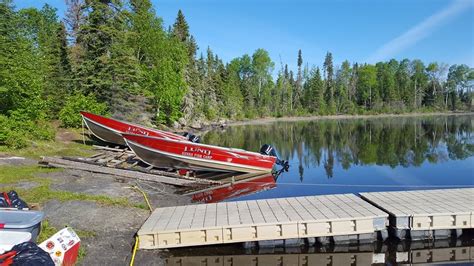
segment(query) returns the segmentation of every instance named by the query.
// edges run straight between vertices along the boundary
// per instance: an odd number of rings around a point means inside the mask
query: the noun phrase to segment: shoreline
[[[470,115],[474,115],[474,112],[438,112],[424,113],[415,112],[411,113],[393,114],[388,113],[384,114],[358,115],[349,115],[345,114],[341,115],[326,115],[298,116],[276,117],[268,117],[245,120],[237,121],[228,121],[225,126],[257,125],[278,122],[292,122],[303,121],[326,120],[332,120],[355,119],[370,119],[385,118],[408,117],[435,116],[447,116]]]

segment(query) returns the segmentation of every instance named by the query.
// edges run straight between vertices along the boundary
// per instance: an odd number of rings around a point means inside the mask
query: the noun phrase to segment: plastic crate
[[[20,210],[8,210],[0,209],[0,230],[14,231],[21,232],[27,232],[31,233],[31,240],[35,241],[40,232],[41,223],[44,218],[44,214],[42,211]]]

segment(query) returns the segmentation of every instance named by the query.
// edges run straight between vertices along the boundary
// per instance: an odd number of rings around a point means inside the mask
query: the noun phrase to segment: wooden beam
[[[144,173],[135,171],[113,168],[106,167],[97,165],[74,161],[53,157],[42,157],[40,164],[48,165],[53,167],[75,169],[98,173],[108,174],[123,177],[140,180],[147,181],[163,183],[178,186],[192,186],[199,182],[196,180],[189,180],[177,178]]]

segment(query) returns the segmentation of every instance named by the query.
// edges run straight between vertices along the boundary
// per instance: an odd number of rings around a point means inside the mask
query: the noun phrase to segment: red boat
[[[262,175],[259,175],[244,179],[239,181],[205,189],[185,194],[192,196],[192,202],[213,203],[257,193],[264,190],[268,190],[276,187],[275,177],[271,174],[266,174]]]
[[[254,173],[271,172],[277,159],[275,156],[265,155],[255,152],[251,152],[239,149],[227,148],[167,138],[160,138],[148,136],[131,134],[122,134],[128,146],[143,161],[158,168],[165,168],[184,169],[198,171],[213,171]]]
[[[95,136],[101,140],[108,142],[122,145],[126,145],[126,144],[121,134],[126,133],[150,136],[168,139],[183,140],[188,140],[187,136],[184,136],[160,130],[148,128],[130,123],[108,118],[98,115],[86,112],[80,112],[86,125],[93,134]]]

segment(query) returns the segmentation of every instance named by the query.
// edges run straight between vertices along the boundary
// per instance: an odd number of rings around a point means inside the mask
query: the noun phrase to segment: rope
[[[84,119],[81,119],[82,132],[83,142],[84,146],[86,144],[85,139],[85,134],[84,123]]]
[[[392,185],[370,184],[338,184],[316,183],[291,183],[277,182],[276,184],[277,186],[281,185],[300,186],[310,186],[333,187],[370,187],[391,188],[474,188],[474,185]],[[245,181],[241,183],[250,184],[262,184],[262,182],[254,182],[250,181],[246,182]]]
[[[142,193],[142,194],[149,209],[150,213],[154,210],[153,209],[148,198],[146,193],[140,188],[138,183],[138,181],[136,186],[132,186],[131,188],[137,190]],[[135,235],[135,243],[133,248],[131,260],[129,265],[132,266],[134,265],[134,262],[136,254],[139,244],[139,236],[137,235]]]
[[[139,243],[139,238],[137,234],[135,237],[135,244],[133,249],[132,254],[131,260],[129,265],[132,266],[134,265],[134,262],[137,250]]]
[[[149,209],[150,213],[154,210],[153,209],[150,203],[146,193],[140,188],[138,182],[137,185],[131,187],[131,188],[136,190],[140,192],[141,192],[144,197],[146,203]]]

